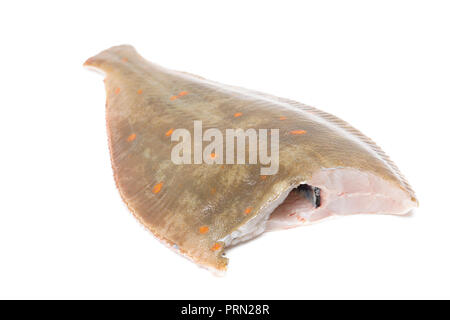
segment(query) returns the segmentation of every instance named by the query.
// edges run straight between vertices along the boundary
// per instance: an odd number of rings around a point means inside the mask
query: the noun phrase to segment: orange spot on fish
[[[245,214],[249,214],[252,210],[253,208],[252,207],[248,207],[247,209],[246,207]]]
[[[288,118],[284,116],[282,116],[278,119],[282,120],[286,120]]]
[[[186,91],[182,91],[177,95],[175,95],[169,98],[171,99],[169,100],[173,101],[180,97],[187,95],[189,93]]]
[[[262,175],[261,177],[260,175],[261,180],[266,180],[267,178],[267,176],[266,175]]]
[[[242,116],[242,113],[240,112],[237,113],[236,114],[235,112],[234,117],[238,117]]]
[[[219,243],[215,243],[211,248],[212,251],[216,251],[220,249],[222,247]]]
[[[159,193],[161,191],[163,184],[163,182],[159,182],[161,183],[156,184],[153,188],[152,192],[155,194]]]
[[[205,234],[209,232],[209,227],[207,226],[201,226],[199,229],[199,233],[201,234]]]
[[[130,134],[127,139],[128,142],[131,142],[135,140],[136,138],[136,134],[134,133],[132,134]]]
[[[174,129],[172,128],[166,132],[165,135],[168,136],[169,136],[173,133]]]
[[[306,219],[302,217],[298,216],[300,217],[297,217],[297,219],[298,221],[303,223],[306,222]]]
[[[294,130],[290,132],[290,134],[295,135],[299,135],[306,134],[306,131],[304,130]]]
[[[211,190],[211,194],[215,194],[216,192],[216,188],[212,188]]]
[[[137,94],[142,94],[143,92],[142,88],[141,90],[140,88],[137,92]]]
[[[114,92],[115,94],[119,94],[121,89],[120,88],[116,88]]]
[[[216,156],[216,154],[215,153],[211,153],[210,156],[213,160]]]
[[[289,215],[289,216],[293,216],[297,214],[295,212],[290,214]]]

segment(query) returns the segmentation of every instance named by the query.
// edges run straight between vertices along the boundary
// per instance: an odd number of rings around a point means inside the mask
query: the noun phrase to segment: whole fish
[[[142,58],[132,46],[123,45],[110,48],[89,59],[83,64],[105,72],[106,100],[106,119],[110,153],[115,180],[121,197],[135,217],[157,237],[200,265],[219,270],[225,270],[229,260],[224,255],[225,248],[257,236],[266,230],[283,229],[311,223],[328,217],[361,213],[405,214],[418,205],[413,191],[396,166],[375,143],[345,122],[332,115],[297,102],[237,87],[221,84],[187,73],[166,69]],[[246,152],[244,158],[239,158],[238,148]],[[209,149],[203,146],[214,139]],[[261,152],[270,145],[270,152]],[[193,137],[194,142],[185,140]],[[225,143],[228,148],[220,149]]]

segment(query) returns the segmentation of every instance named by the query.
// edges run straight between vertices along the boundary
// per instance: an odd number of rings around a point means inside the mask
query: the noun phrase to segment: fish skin
[[[294,101],[207,80],[187,73],[165,69],[142,58],[131,45],[123,45],[110,48],[88,59],[84,65],[102,70],[105,74],[106,100],[106,117],[110,154],[116,184],[123,200],[135,217],[160,239],[172,246],[177,246],[180,252],[202,266],[220,270],[225,270],[229,260],[223,256],[225,245],[221,240],[256,216],[285,191],[310,179],[315,173],[324,168],[349,168],[371,173],[389,182],[409,195],[412,202],[417,203],[414,193],[393,162],[369,139],[343,121],[329,114]],[[171,150],[174,145],[167,134],[171,129],[185,128],[192,132],[193,120],[203,120],[203,128],[217,128],[223,132],[228,128],[280,129],[279,172],[261,180],[260,165],[175,165],[170,161]],[[289,134],[296,130],[304,130],[306,134]],[[161,189],[155,193],[155,188],[159,183]],[[245,208],[252,208],[249,213]]]

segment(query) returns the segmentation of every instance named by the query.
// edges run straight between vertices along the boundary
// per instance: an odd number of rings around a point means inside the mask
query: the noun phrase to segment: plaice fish
[[[418,205],[413,191],[394,163],[368,138],[337,117],[297,102],[237,87],[217,83],[191,74],[165,69],[142,58],[132,46],[124,45],[110,48],[88,59],[84,65],[100,70],[105,74],[107,133],[114,176],[121,197],[135,217],[158,238],[202,266],[225,271],[229,260],[224,256],[224,248],[255,237],[266,230],[285,229],[318,221],[329,217],[360,213],[405,214]],[[277,129],[279,136],[277,174],[261,175],[263,164],[221,164],[219,160],[212,163],[176,164],[170,159],[175,143],[171,137],[178,128],[185,128],[194,136],[194,121],[201,121],[203,128],[215,128],[224,132],[229,128]],[[211,153],[210,158],[219,158],[219,154]]]

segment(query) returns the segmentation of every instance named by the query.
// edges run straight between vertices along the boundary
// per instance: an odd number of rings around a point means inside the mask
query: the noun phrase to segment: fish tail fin
[[[83,66],[88,67],[99,69],[105,72],[108,72],[115,69],[120,68],[120,65],[131,60],[135,60],[139,55],[133,46],[129,45],[118,45],[120,46],[115,46],[103,51],[96,55],[91,57],[84,62]]]

